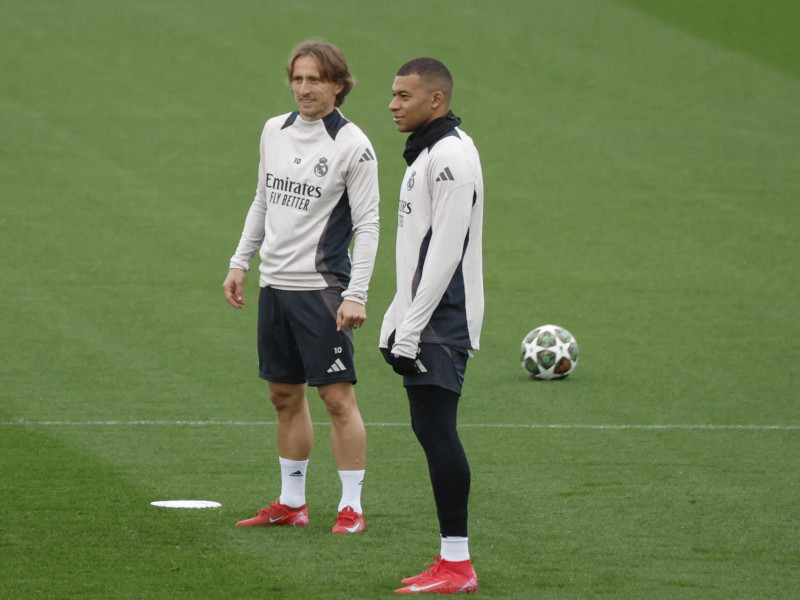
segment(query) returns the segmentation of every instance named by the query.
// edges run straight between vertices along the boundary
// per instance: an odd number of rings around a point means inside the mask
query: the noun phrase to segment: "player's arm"
[[[263,149],[266,136],[266,126],[261,139],[258,181],[255,196],[248,212],[238,246],[229,263],[229,272],[223,284],[227,302],[236,308],[241,308],[245,303],[243,292],[243,286],[247,271],[249,271],[251,258],[259,249],[264,240],[265,232],[265,221],[267,209],[265,181],[264,154]]]
[[[355,324],[360,325],[366,317],[364,306],[367,300],[367,293],[375,262],[379,238],[379,205],[380,199],[378,179],[378,165],[375,159],[360,161],[366,147],[362,146],[356,155],[348,175],[346,185],[351,209],[354,237],[351,269],[349,286],[342,294],[343,300],[360,305],[361,309],[350,305],[347,309],[360,313],[352,318],[358,320]],[[374,151],[368,143],[366,148],[374,158]],[[344,327],[350,326],[345,318]]]
[[[391,335],[396,331],[395,310],[395,306],[397,302],[397,295],[396,293],[385,313],[383,318],[379,338],[379,349],[389,349]]]

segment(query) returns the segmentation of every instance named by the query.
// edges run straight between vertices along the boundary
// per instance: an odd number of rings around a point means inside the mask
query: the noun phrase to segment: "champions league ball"
[[[521,362],[523,370],[530,376],[536,379],[548,380],[566,378],[578,364],[578,345],[572,334],[564,328],[554,325],[544,325],[533,330],[524,337],[521,347]]]

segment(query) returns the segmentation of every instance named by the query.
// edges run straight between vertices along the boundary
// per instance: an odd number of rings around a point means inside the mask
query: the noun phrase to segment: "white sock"
[[[440,554],[443,559],[452,562],[457,562],[470,560],[468,541],[468,537],[452,536],[441,536],[441,547]]]
[[[361,494],[365,472],[365,470],[343,471],[338,471],[342,484],[342,496],[339,504],[338,511],[342,511],[345,507],[349,506],[356,512],[361,514],[363,511],[361,504]]]
[[[281,469],[281,482],[282,480],[280,499],[281,504],[294,508],[300,507],[305,504],[305,493],[306,473],[309,460],[295,461],[282,458],[279,457]]]

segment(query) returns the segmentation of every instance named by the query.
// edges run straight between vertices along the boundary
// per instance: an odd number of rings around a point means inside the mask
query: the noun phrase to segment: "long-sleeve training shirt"
[[[267,120],[261,136],[258,181],[255,197],[249,210],[237,249],[230,261],[230,268],[249,270],[250,259],[258,251],[260,255],[260,286],[291,290],[313,290],[339,286],[343,288],[342,298],[365,304],[376,255],[379,235],[379,206],[378,163],[370,141],[356,125],[350,122],[336,109],[324,118],[311,122],[303,120],[296,111]],[[355,235],[351,262],[349,244]]]
[[[470,351],[479,347],[484,308],[482,265],[482,225],[484,193],[480,158],[472,139],[459,129],[455,128],[423,151],[406,170],[400,192],[396,246],[396,294],[384,317],[379,345],[387,348],[389,334],[396,329],[395,344],[391,350],[394,354],[414,358],[420,342],[438,343]]]

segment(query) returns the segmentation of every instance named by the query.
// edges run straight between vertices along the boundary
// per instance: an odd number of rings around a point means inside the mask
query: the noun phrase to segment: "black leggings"
[[[440,527],[441,536],[467,536],[468,504],[471,476],[467,458],[457,432],[457,408],[460,395],[436,386],[407,386],[406,391],[409,399],[412,428],[426,455]]]

